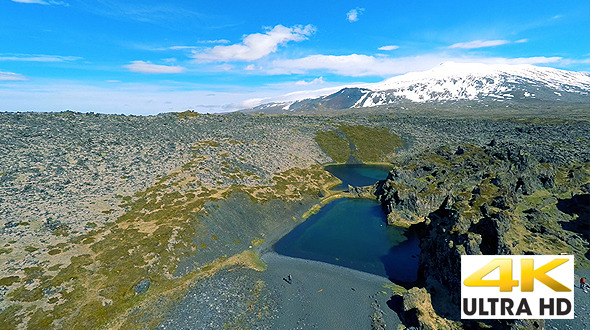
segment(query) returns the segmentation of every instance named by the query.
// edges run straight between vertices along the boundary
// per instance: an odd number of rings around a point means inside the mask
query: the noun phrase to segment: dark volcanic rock
[[[504,210],[506,210],[510,209],[510,207],[507,203],[506,198],[503,196],[497,196],[495,197],[494,197],[491,203],[491,206]]]
[[[479,220],[476,224],[461,216],[457,211],[444,208],[448,205],[444,202],[441,208],[430,214],[426,222],[420,225],[422,234],[420,262],[420,272],[429,291],[438,293],[432,300],[432,307],[436,314],[450,320],[460,321],[460,289],[460,272],[454,270],[461,269],[461,255],[494,254],[511,254],[511,247],[503,240],[510,227],[510,220],[502,213],[497,213]],[[488,321],[482,322],[493,328],[518,329],[536,329],[544,327],[544,320],[505,320],[501,321]],[[463,321],[463,327],[468,328],[481,327],[470,321]],[[404,296],[404,306],[412,304],[408,297]],[[427,328],[421,322],[419,328]]]
[[[378,200],[382,205],[384,210],[387,215],[388,224],[409,224],[421,222],[424,218],[431,210],[436,209],[436,205],[440,205],[444,197],[437,194],[430,195],[426,198],[419,198],[419,194],[427,189],[426,184],[412,178],[408,172],[400,169],[393,169],[390,173],[387,179],[378,184],[376,188],[376,195]]]
[[[358,197],[369,196],[373,196],[374,194],[374,187],[372,186],[357,187],[349,185],[348,184],[347,192],[348,192]]]
[[[149,279],[145,279],[136,284],[134,288],[134,289],[137,294],[140,294],[145,292],[149,289],[151,282],[151,280]]]
[[[564,251],[586,251],[584,241],[589,237],[580,236],[580,224],[585,222],[586,206],[574,209],[584,197],[576,197],[558,202],[550,190],[559,193],[584,190],[589,175],[579,166],[565,171],[552,164],[542,163],[517,146],[498,143],[482,147],[467,145],[454,148],[444,147],[418,155],[396,165],[387,178],[378,184],[376,194],[388,216],[389,225],[423,222],[415,225],[421,238],[421,247],[419,275],[421,282],[432,296],[432,307],[436,314],[449,320],[460,321],[460,277],[461,255],[477,255],[481,254],[500,255],[533,253],[537,254],[560,253]],[[463,326],[469,328],[486,324],[494,328],[544,328],[544,320],[520,320],[516,321],[486,321],[480,324],[463,321]],[[407,313],[416,298],[411,295],[403,295],[404,314],[401,318],[408,322],[406,326],[429,327],[417,317],[426,311],[417,311],[411,315]],[[561,226],[569,230],[561,230],[556,218],[557,214],[568,221]],[[557,185],[558,176],[563,177],[564,172],[567,176],[565,184]],[[582,222],[569,222],[575,214],[582,218]],[[519,237],[536,243],[527,244],[521,243]],[[566,213],[556,213],[558,209]]]
[[[431,303],[431,297],[426,289],[415,287],[402,294],[403,307],[403,311],[400,312],[400,317],[405,325],[419,329],[460,329],[460,323],[447,320],[437,315]]]
[[[472,145],[459,146],[453,151],[448,147],[439,148],[425,153],[401,163],[391,171],[387,179],[377,184],[376,195],[388,217],[388,224],[410,224],[420,222],[439,207],[446,196],[455,196],[453,202],[462,202],[470,194],[469,205],[478,207],[484,202],[497,209],[508,211],[521,195],[530,195],[537,190],[550,189],[555,186],[555,167],[540,163],[519,147],[507,144],[496,144],[492,146],[479,147]],[[570,175],[582,183],[581,173],[573,171]],[[469,189],[468,194],[464,189]]]

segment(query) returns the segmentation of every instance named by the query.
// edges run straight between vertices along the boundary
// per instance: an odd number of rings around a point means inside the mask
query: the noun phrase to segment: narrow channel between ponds
[[[418,236],[410,229],[387,225],[385,215],[379,203],[373,200],[345,198],[335,200],[327,204],[317,213],[309,217],[305,222],[298,226],[274,245],[274,250],[279,254],[292,257],[319,261],[342,266],[386,277],[395,282],[410,283],[417,280],[420,249]],[[325,168],[344,182],[338,187],[373,185],[377,180],[386,179],[389,167],[385,166],[355,165],[330,165]]]
[[[343,183],[331,189],[336,190],[347,190],[348,185],[355,186],[367,186],[372,185],[378,181],[386,178],[392,167],[387,165],[349,164],[343,165],[329,165],[325,166],[326,170],[341,180]]]

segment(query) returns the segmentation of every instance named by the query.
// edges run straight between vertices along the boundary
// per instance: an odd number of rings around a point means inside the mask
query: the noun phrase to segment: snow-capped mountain
[[[427,71],[410,73],[394,77],[379,83],[344,88],[335,93],[317,98],[280,103],[265,104],[252,109],[253,111],[286,112],[332,109],[362,108],[389,105],[406,102],[425,103],[439,103],[467,101],[484,103],[501,102],[517,102],[530,100],[547,101],[558,101],[580,103],[590,103],[590,74],[529,65],[520,65],[460,63],[447,62]]]

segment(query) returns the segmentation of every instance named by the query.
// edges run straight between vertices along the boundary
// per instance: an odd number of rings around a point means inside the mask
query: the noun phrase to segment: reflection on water
[[[419,242],[416,235],[406,229],[386,225],[386,220],[380,205],[373,200],[357,199],[340,199],[330,203],[275,244],[275,251],[280,254],[295,257],[320,261],[346,267],[387,277],[394,281],[403,282],[412,282],[416,280],[418,266]]]
[[[343,190],[347,188],[349,184],[352,186],[365,186],[372,185],[378,181],[386,179],[391,166],[381,165],[347,164],[349,165],[330,165],[325,167],[325,169],[344,182],[333,189],[338,190]]]

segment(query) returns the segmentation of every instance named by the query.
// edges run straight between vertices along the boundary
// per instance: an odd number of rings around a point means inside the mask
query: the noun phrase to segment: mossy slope
[[[337,126],[332,130],[316,132],[315,140],[324,151],[337,163],[344,163],[349,161],[352,155],[352,159],[365,163],[380,162],[385,162],[389,160],[396,149],[403,146],[403,142],[399,136],[391,132],[386,128],[382,128],[342,124]]]

